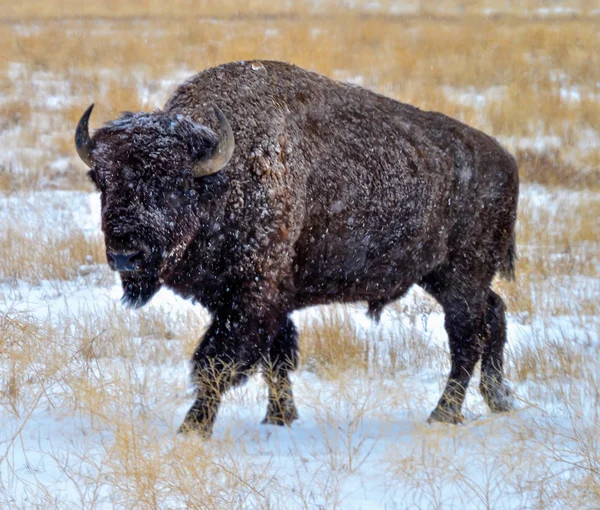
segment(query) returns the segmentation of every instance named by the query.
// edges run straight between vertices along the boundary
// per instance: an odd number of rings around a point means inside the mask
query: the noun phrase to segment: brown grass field
[[[341,0],[160,2],[151,0],[89,2],[33,0],[19,3],[0,1],[0,430],[0,503],[1,508],[365,508],[348,496],[348,484],[361,486],[365,467],[381,474],[381,487],[408,495],[386,508],[600,508],[600,354],[598,344],[600,332],[600,5],[597,1],[503,0],[345,2]],[[441,111],[494,135],[517,156],[523,188],[518,221],[519,260],[515,282],[496,282],[511,314],[509,334],[521,338],[508,351],[507,375],[517,387],[522,410],[502,420],[488,415],[474,389],[466,408],[473,424],[449,428],[428,427],[423,421],[433,402],[419,383],[436,373],[434,396],[443,383],[448,367],[447,350],[435,341],[429,325],[441,311],[427,296],[416,293],[393,305],[385,317],[398,323],[390,335],[380,329],[364,332],[353,318],[361,309],[331,306],[302,319],[302,365],[296,391],[315,431],[306,443],[295,427],[285,436],[295,470],[283,477],[276,474],[283,433],[236,429],[243,420],[233,412],[224,415],[231,425],[206,444],[198,438],[171,437],[186,404],[186,361],[208,319],[201,310],[183,307],[165,315],[159,306],[139,311],[125,310],[111,292],[115,279],[105,265],[103,241],[98,231],[82,226],[75,201],[93,190],[73,149],[73,129],[84,108],[95,101],[94,128],[122,111],[159,109],[180,81],[207,67],[242,58],[285,60],[341,80],[356,83],[421,108]],[[52,429],[37,428],[37,448],[25,447],[42,409],[54,425],[80,423],[66,447],[51,443]],[[234,391],[226,404],[235,409],[264,402],[264,391],[252,387]],[[43,476],[43,463],[51,464],[57,477],[74,486],[68,498]],[[401,409],[409,431],[397,427],[398,417],[391,409]],[[88,291],[99,298],[79,307]],[[378,444],[390,445],[372,462]],[[364,425],[377,421],[378,435]],[[48,216],[47,203],[61,214]]]
[[[438,17],[416,13],[409,16],[366,15],[353,11],[341,11],[333,16],[294,11],[278,16],[267,10],[262,17],[249,14],[263,13],[250,1],[237,17],[233,5],[204,9],[198,18],[162,12],[151,1],[139,10],[149,15],[131,19],[130,6],[121,10],[107,4],[96,12],[91,3],[80,16],[60,17],[67,9],[66,2],[54,17],[34,4],[9,7],[0,32],[0,93],[5,97],[0,106],[0,121],[6,142],[22,154],[8,160],[0,170],[0,188],[21,187],[22,172],[12,166],[24,164],[32,174],[25,185],[62,179],[48,167],[49,154],[71,158],[71,132],[63,126],[73,126],[84,107],[94,100],[98,105],[97,123],[109,119],[122,110],[149,109],[160,107],[179,80],[164,83],[171,76],[188,76],[204,68],[232,60],[265,58],[284,60],[345,80],[360,76],[361,84],[422,108],[439,110],[495,134],[522,157],[523,178],[535,182],[583,187],[597,186],[599,155],[582,141],[579,132],[593,131],[600,121],[597,84],[600,80],[600,12],[592,16],[574,15],[551,20],[512,16],[484,17],[475,15],[477,2],[468,2],[470,15]],[[553,142],[538,154],[530,149],[541,136]],[[85,180],[73,177],[56,185],[85,187]],[[540,171],[539,158],[555,162]],[[51,105],[42,99],[51,95]],[[44,114],[46,122],[36,122]]]

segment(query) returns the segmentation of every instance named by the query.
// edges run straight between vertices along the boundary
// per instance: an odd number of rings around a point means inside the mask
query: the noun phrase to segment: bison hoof
[[[507,384],[491,385],[482,383],[480,387],[480,391],[486,403],[492,412],[500,413],[513,411],[514,407],[514,397],[510,389]]]
[[[464,418],[459,410],[453,409],[447,409],[439,407],[436,407],[429,417],[427,421],[430,424],[434,422],[446,423],[451,424],[459,424],[463,422]]]
[[[282,426],[286,425],[289,426],[297,419],[298,419],[298,415],[295,407],[288,407],[282,411],[278,408],[276,411],[270,410],[267,411],[267,414],[261,423],[266,424]]]
[[[212,427],[204,423],[194,420],[190,420],[186,419],[177,430],[177,434],[195,434],[199,435],[204,439],[210,439],[212,432]]]

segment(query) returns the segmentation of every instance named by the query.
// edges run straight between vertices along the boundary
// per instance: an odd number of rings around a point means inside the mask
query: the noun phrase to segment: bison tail
[[[511,281],[515,279],[515,263],[517,258],[516,249],[516,241],[514,227],[513,228],[509,244],[506,254],[500,264],[499,268],[499,272],[502,277],[507,280],[511,280]]]

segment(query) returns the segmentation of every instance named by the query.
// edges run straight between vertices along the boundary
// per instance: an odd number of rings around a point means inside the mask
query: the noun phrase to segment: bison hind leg
[[[428,421],[433,421],[456,424],[463,421],[461,410],[466,395],[466,391],[477,363],[481,358],[483,350],[483,337],[485,305],[487,293],[487,285],[481,286],[467,278],[462,279],[462,285],[456,285],[456,273],[451,269],[447,271],[437,271],[428,275],[420,284],[430,294],[443,306],[445,317],[445,327],[448,337],[451,362],[451,368],[445,389]]]
[[[486,306],[485,323],[485,344],[482,358],[480,391],[490,410],[494,412],[507,412],[512,410],[514,406],[514,397],[504,378],[503,371],[503,353],[507,338],[504,301],[494,291],[489,290]]]

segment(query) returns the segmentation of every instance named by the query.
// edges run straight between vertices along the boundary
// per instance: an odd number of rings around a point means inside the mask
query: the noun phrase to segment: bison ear
[[[216,173],[226,166],[232,156],[235,146],[235,142],[232,129],[227,119],[221,111],[215,105],[214,111],[219,123],[218,134],[219,140],[216,146],[207,154],[202,158],[195,162],[192,171],[194,177],[202,177]]]

